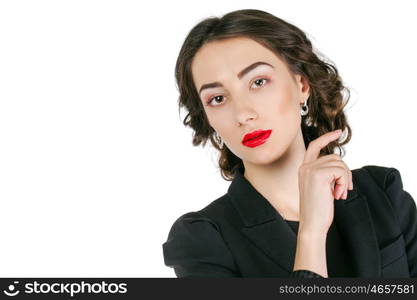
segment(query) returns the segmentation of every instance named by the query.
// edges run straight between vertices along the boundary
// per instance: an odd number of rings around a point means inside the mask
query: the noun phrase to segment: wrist
[[[296,250],[293,270],[309,270],[318,274],[323,277],[327,277],[326,245],[326,240],[327,236],[325,233],[318,231],[299,231],[297,238],[297,245]]]
[[[315,230],[307,229],[300,227],[298,233],[298,237],[299,239],[308,240],[318,240],[318,241],[322,240],[326,240],[327,234],[327,232],[323,230]]]

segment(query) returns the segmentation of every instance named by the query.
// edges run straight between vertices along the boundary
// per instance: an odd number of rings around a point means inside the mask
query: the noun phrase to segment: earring
[[[217,140],[218,145],[222,150],[224,143],[222,139],[217,133],[218,132],[214,132],[215,139]]]
[[[309,99],[306,99],[306,100],[302,106],[301,105],[301,109],[300,112],[302,116],[303,116],[307,115],[309,110],[308,111],[307,100]]]

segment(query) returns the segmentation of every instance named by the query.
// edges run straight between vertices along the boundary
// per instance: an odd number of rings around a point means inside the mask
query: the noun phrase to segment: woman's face
[[[293,75],[287,67],[284,61],[276,56],[272,51],[251,39],[244,37],[238,37],[219,41],[210,42],[205,45],[196,53],[191,66],[194,83],[211,126],[223,140],[225,145],[237,156],[243,160],[256,164],[268,164],[282,156],[288,150],[298,134],[301,134],[301,123],[300,106],[309,96],[308,83],[299,75]],[[256,130],[272,130],[271,135],[264,143],[255,147],[246,146],[242,142],[244,135]]]

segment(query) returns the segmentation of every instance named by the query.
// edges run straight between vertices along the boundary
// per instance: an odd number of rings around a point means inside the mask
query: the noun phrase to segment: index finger
[[[341,129],[337,129],[339,130],[332,131],[324,134],[320,136],[314,140],[310,142],[307,149],[305,154],[303,163],[308,163],[317,159],[320,153],[320,150],[330,143],[332,141],[337,139],[340,135],[342,131]]]

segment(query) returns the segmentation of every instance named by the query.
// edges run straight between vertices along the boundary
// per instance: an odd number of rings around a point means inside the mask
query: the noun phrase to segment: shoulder
[[[401,175],[398,169],[393,167],[384,166],[376,165],[365,165],[360,168],[352,170],[352,175],[359,172],[363,172],[374,181],[377,183],[380,188],[385,189],[388,185],[394,181],[398,184],[401,180]]]
[[[222,197],[211,203],[200,211],[188,212],[176,219],[171,228],[168,235],[168,239],[163,244],[163,252],[165,264],[170,267],[174,267],[178,277],[193,276],[205,276],[234,277],[237,273],[233,256],[223,238],[219,225],[205,213],[209,210],[218,209],[224,205]]]
[[[357,184],[360,191],[368,193],[373,192],[377,190],[382,190],[386,193],[391,194],[388,196],[393,196],[393,193],[397,192],[403,189],[402,177],[400,172],[397,168],[393,167],[384,166],[376,165],[365,165],[359,168],[351,170],[353,179],[355,184]]]
[[[197,211],[193,211],[185,213],[177,218],[174,222],[170,230],[169,237],[181,231],[187,230],[188,231],[192,230],[197,232],[202,230],[219,231],[219,226],[214,220],[213,216],[217,215],[219,211],[225,211],[225,208],[229,205],[228,203],[227,194],[225,194],[208,204],[208,205]]]
[[[371,198],[377,194],[381,190],[389,196],[391,201],[395,201],[399,199],[398,194],[403,190],[403,186],[402,177],[400,172],[397,168],[393,167],[384,166],[376,165],[365,165],[360,168],[352,170],[352,174],[354,185],[356,184],[359,190]]]
[[[402,176],[398,168],[392,167],[373,165],[366,165],[358,169],[352,170],[352,176],[355,178],[361,192],[366,194],[368,202],[373,202],[377,205],[381,203],[381,198],[378,191],[382,191],[386,196],[389,201],[392,208],[399,217],[400,221],[405,214],[414,213],[416,206],[415,202],[411,195],[405,190],[403,185]]]
[[[199,234],[210,229],[217,231],[218,227],[211,219],[203,215],[198,211],[194,211],[192,212],[188,212],[182,215],[176,219],[172,225],[168,236],[168,240],[175,235],[180,234],[186,234],[184,233],[191,234],[189,233]]]
[[[223,222],[228,222],[229,211],[230,205],[227,194],[226,194],[213,201],[203,208],[197,211],[188,212],[178,217],[174,222],[169,231],[167,240],[164,244],[164,251],[169,252],[174,248],[174,251],[180,247],[189,251],[207,251],[211,248],[207,248],[208,245],[217,245],[218,250],[219,249],[225,250],[226,246],[222,231]]]

